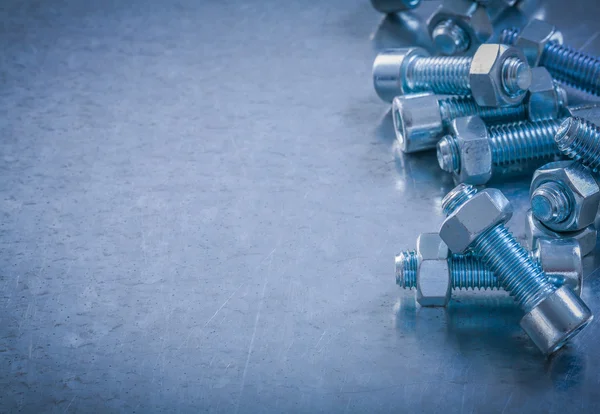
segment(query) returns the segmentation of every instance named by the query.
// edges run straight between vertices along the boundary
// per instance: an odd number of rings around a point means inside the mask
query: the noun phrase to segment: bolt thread
[[[524,103],[516,106],[499,108],[491,107],[480,107],[472,97],[452,97],[439,100],[440,111],[442,119],[446,125],[455,119],[462,117],[477,115],[487,122],[493,123],[504,122],[512,122],[526,119],[526,107]]]
[[[407,72],[406,80],[411,90],[416,91],[430,90],[439,94],[470,95],[470,83],[469,76],[470,66],[472,61],[472,57],[421,57],[413,60]]]
[[[600,169],[600,128],[588,121],[581,118],[572,117],[565,120],[560,126],[555,136],[556,143],[560,151],[569,157],[578,160],[584,165],[596,172]]]
[[[560,223],[567,219],[571,214],[573,210],[573,206],[571,200],[564,186],[556,181],[549,181],[542,184],[534,190],[531,196],[532,214],[544,224],[553,223]]]
[[[600,60],[596,57],[567,46],[561,45],[556,42],[550,42],[546,44],[540,60],[540,64],[546,67],[553,75],[559,81],[586,92],[600,95]]]
[[[502,223],[489,229],[478,237],[471,245],[472,251],[479,256],[486,267],[493,272],[505,290],[509,292],[524,311],[528,312],[556,289],[547,279],[539,264],[533,260],[525,249],[519,244],[511,233]],[[451,191],[442,201],[442,208],[447,215],[466,202],[475,195],[477,191],[473,186],[462,184]]]
[[[416,251],[413,250],[409,251],[404,251],[397,255],[395,259],[396,283],[401,287],[407,289],[411,289],[416,287],[418,266],[418,256]]]
[[[455,254],[450,257],[449,263],[452,287],[454,289],[485,289],[499,289],[501,286],[498,280],[491,271],[484,266],[479,257],[472,254],[459,255]]]
[[[460,155],[457,141],[454,136],[446,135],[437,143],[437,157],[439,165],[442,170],[450,173],[460,171]]]
[[[466,51],[470,45],[470,41],[469,37],[465,31],[451,19],[448,19],[438,23],[432,32],[432,39],[438,50],[440,50],[443,54],[450,55]]]
[[[559,127],[559,122],[555,120],[541,120],[543,121],[530,122],[522,121],[516,123],[492,126],[488,128],[492,153],[492,161],[494,165],[499,166],[516,163],[523,161],[549,158],[553,158],[560,153],[554,141],[554,137]]]
[[[510,96],[516,96],[525,92],[529,87],[531,83],[531,71],[528,64],[515,57],[505,59],[507,60],[503,63],[502,70],[502,83],[505,90]]]
[[[515,28],[510,28],[502,31],[500,35],[499,43],[507,45],[514,45],[516,42],[519,34],[519,30]]]

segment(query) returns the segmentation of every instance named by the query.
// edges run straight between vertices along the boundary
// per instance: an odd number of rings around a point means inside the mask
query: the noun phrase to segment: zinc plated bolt
[[[594,123],[582,118],[574,117],[569,117],[562,122],[555,136],[556,143],[560,151],[571,158],[577,160],[595,172],[600,171],[600,128]]]
[[[447,217],[441,227],[439,235],[453,253],[463,253],[471,251],[479,256],[486,267],[492,271],[504,289],[510,293],[525,313],[521,325],[542,352],[550,354],[562,347],[567,341],[583,329],[593,318],[590,310],[580,298],[567,286],[558,288],[549,281],[538,263],[532,260],[528,253],[518,242],[504,224],[513,216],[510,203],[499,190],[488,189],[478,192],[473,186],[461,184],[446,195],[442,201],[442,207]]]
[[[531,71],[521,50],[498,44],[485,44],[480,46],[473,57],[431,57],[424,49],[416,48],[386,50],[378,55],[373,64],[373,77],[375,90],[383,100],[390,102],[397,96],[415,92],[432,92],[440,94],[461,95],[471,95],[480,106],[511,106],[521,103],[531,82]]]
[[[547,39],[541,44],[542,48],[541,55],[539,55],[539,65],[547,68],[557,80],[583,91],[597,95],[600,95],[600,58],[583,52],[568,46],[562,45],[562,35],[557,39]],[[518,29],[506,29],[501,34],[500,43],[511,45],[516,44],[521,33]],[[542,24],[534,21],[532,24]]]
[[[450,254],[438,260],[446,261],[448,266],[447,272],[442,272],[438,269],[420,267],[424,260],[420,253],[422,246],[429,243],[433,248],[445,246],[437,233],[425,233],[420,235],[417,244],[417,250],[411,250],[403,251],[395,257],[395,270],[396,284],[405,289],[417,288],[418,300],[423,306],[446,306],[450,298],[452,290],[494,290],[502,288],[500,282],[494,275],[483,263],[479,257],[471,253],[463,254]],[[541,240],[534,251],[529,252],[530,257],[543,268],[551,283],[558,287],[565,285],[570,286],[576,294],[580,295],[583,278],[581,254],[578,243],[574,240]],[[435,298],[423,298],[422,284],[443,284],[447,286],[437,286],[438,292]],[[423,291],[427,292],[428,287],[423,287]],[[437,300],[432,303],[431,299]]]
[[[487,183],[492,177],[493,171],[530,161],[552,159],[561,154],[553,140],[559,126],[559,121],[551,120],[533,121],[525,121],[502,125],[486,126],[483,120],[478,117],[457,118],[452,125],[452,133],[442,138],[437,145],[437,156],[439,165],[442,170],[452,173],[456,182],[480,185]]]

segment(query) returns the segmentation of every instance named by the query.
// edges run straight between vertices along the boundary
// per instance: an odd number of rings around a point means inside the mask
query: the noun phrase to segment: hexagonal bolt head
[[[590,170],[575,161],[559,161],[547,164],[535,171],[530,189],[530,195],[532,202],[532,211],[535,217],[545,226],[552,230],[562,232],[580,230],[594,223],[600,206],[600,186],[597,180]],[[553,183],[551,189],[557,189],[560,194],[546,194],[543,187],[547,183]],[[566,203],[559,202],[561,196],[565,199]],[[561,212],[564,216],[558,216]],[[552,211],[558,209],[563,211]]]
[[[567,96],[566,92],[562,87],[555,83],[551,75],[545,67],[536,67],[531,69],[532,73],[532,79],[526,99],[527,113],[530,120],[534,121],[548,119],[555,119],[559,117],[567,103]]]
[[[533,67],[539,66],[540,59],[547,43],[552,42],[563,43],[563,37],[561,32],[554,26],[544,21],[540,20],[534,19],[523,29],[517,39],[515,46],[523,50],[529,64]]]
[[[372,6],[378,11],[385,14],[396,13],[416,8],[420,4],[422,0],[371,0]]]
[[[492,151],[487,128],[483,120],[477,116],[472,116],[454,119],[450,127],[450,133],[454,136],[457,147],[457,154],[459,159],[458,168],[452,172],[455,183],[465,183],[475,185],[482,185],[486,183],[491,179],[493,166],[492,159]],[[445,150],[438,145],[438,157],[444,158],[443,154],[439,154]]]
[[[568,286],[580,297],[583,284],[583,270],[581,250],[578,242],[573,239],[538,239],[534,250],[533,251],[535,257],[541,265],[547,278],[556,286],[560,286],[564,285]]]
[[[421,306],[446,306],[450,299],[451,293],[451,284],[448,260],[450,253],[447,246],[436,233],[424,233],[419,236],[417,240],[417,252],[419,259],[419,266],[417,272],[417,300]]]
[[[597,238],[597,231],[595,225],[593,224],[581,230],[572,232],[556,232],[548,228],[535,218],[530,209],[526,215],[526,220],[525,231],[527,244],[529,248],[534,248],[539,240],[546,239],[552,240],[557,239],[573,239],[579,244],[582,256],[585,256],[593,252],[596,246]]]
[[[392,108],[392,115],[396,137],[402,151],[406,153],[412,153],[427,150],[434,148],[444,132],[444,127],[439,107],[438,96],[430,93],[423,93],[396,97],[393,101]]]
[[[468,36],[468,48],[460,52],[469,55],[490,38],[493,33],[493,25],[491,20],[484,8],[480,6],[475,2],[468,0],[445,0],[431,16],[427,23],[428,31],[436,44],[434,33],[439,24],[449,20]]]
[[[469,79],[473,97],[480,106],[501,107],[517,105],[522,102],[531,83],[531,71],[522,52],[518,48],[497,44],[484,44],[478,48],[471,63]]]
[[[505,223],[512,217],[513,211],[510,203],[499,189],[486,189],[477,193],[448,216],[442,225],[439,235],[453,253],[462,253],[466,252],[472,243],[483,233],[496,225]]]
[[[392,102],[396,96],[404,95],[410,92],[405,82],[406,78],[406,70],[410,65],[408,64],[412,59],[422,57],[430,57],[429,53],[425,50],[421,48],[401,48],[397,49],[388,49],[378,54],[374,62],[372,72],[375,91],[381,99],[387,102]]]

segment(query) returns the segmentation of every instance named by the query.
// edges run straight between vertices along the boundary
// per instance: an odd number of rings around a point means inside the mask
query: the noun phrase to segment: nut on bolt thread
[[[600,168],[600,128],[594,124],[582,118],[571,117],[564,120],[560,126],[555,136],[556,143],[560,151],[571,158],[577,160],[597,173]]]
[[[540,185],[539,187],[535,189],[531,196],[532,211],[535,217],[545,223],[560,223],[568,218],[573,208],[572,201],[563,185],[558,182],[550,181]]]
[[[544,47],[539,64],[547,68],[553,75],[558,80],[573,87],[589,93],[600,95],[600,60],[599,58],[567,46],[563,45],[555,41],[549,41]],[[500,43],[510,45],[514,45],[519,37],[520,31],[514,28],[504,30],[501,34],[500,39]]]

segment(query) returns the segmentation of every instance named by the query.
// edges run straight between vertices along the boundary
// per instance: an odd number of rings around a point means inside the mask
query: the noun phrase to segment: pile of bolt
[[[435,47],[440,54],[456,56],[432,56],[422,48],[388,49],[376,56],[373,68],[374,85],[378,96],[392,104],[392,118],[399,148],[405,153],[436,150],[440,168],[451,174],[457,186],[441,202],[446,217],[438,233],[424,233],[417,239],[417,250],[403,252],[396,256],[396,283],[403,288],[415,288],[420,306],[447,306],[453,289],[505,289],[525,313],[520,325],[542,352],[550,355],[588,325],[594,316],[581,298],[583,274],[582,257],[595,250],[597,236],[595,224],[600,204],[600,105],[568,106],[566,93],[561,84],[600,96],[600,62],[598,58],[563,45],[563,37],[555,27],[545,21],[533,20],[521,29],[508,29],[498,33],[497,43],[484,43],[493,37],[493,21],[503,9],[514,7],[515,1],[493,0],[474,2],[466,0],[445,0],[428,20],[428,28]],[[526,215],[526,230],[530,253],[521,245],[504,224],[512,217],[512,205],[498,189],[477,190],[473,185],[483,185],[506,174],[533,174],[530,193],[531,208]],[[421,0],[371,1],[382,12],[396,12],[416,7]]]

